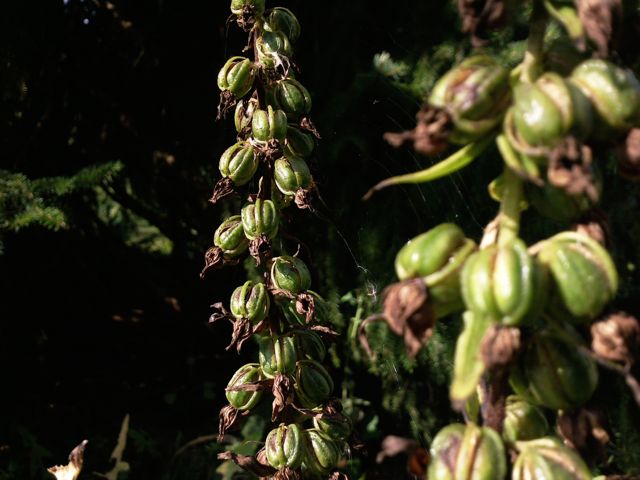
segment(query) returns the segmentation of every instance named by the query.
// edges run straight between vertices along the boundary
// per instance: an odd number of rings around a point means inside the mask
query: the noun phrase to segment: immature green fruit
[[[258,167],[259,161],[254,149],[248,142],[241,141],[228,148],[222,155],[219,162],[219,170],[223,177],[228,177],[233,181],[235,185],[240,186],[244,185],[252,179]]]
[[[280,65],[284,65],[293,54],[293,50],[291,44],[287,35],[279,31],[264,31],[256,40],[255,47],[257,54],[258,62],[264,66],[271,69]]]
[[[325,433],[317,429],[309,429],[304,432],[305,453],[304,464],[311,473],[317,475],[325,475],[335,468],[340,460],[342,451],[341,444]]]
[[[587,401],[593,393],[598,383],[598,372],[595,362],[586,354],[579,349],[579,340],[571,338],[565,334],[548,330],[544,330],[536,334],[527,346],[517,365],[513,369],[510,380],[511,385],[517,394],[538,404],[553,409],[568,409],[578,407]]]
[[[231,0],[230,8],[232,13],[236,15],[242,15],[246,11],[253,13],[256,16],[260,16],[264,13],[265,7],[265,0]]]
[[[461,268],[469,255],[475,250],[476,246],[472,240],[466,238],[460,228],[454,224],[444,223],[410,240],[398,253],[395,260],[395,268],[398,278],[402,281],[417,277],[422,277],[429,290],[429,298],[436,308],[445,311],[461,306],[459,277]]]
[[[253,85],[255,77],[255,65],[247,58],[239,56],[234,56],[229,59],[221,69],[218,74],[217,81],[218,86],[221,91],[230,91],[236,98],[240,98],[247,94],[251,89]]]
[[[586,194],[571,195],[562,189],[554,186],[547,181],[541,188],[527,181],[524,186],[526,196],[529,201],[538,212],[545,217],[561,222],[575,220],[595,205]]]
[[[509,104],[510,96],[509,79],[509,71],[500,65],[490,57],[482,55],[477,55],[467,59],[444,75],[435,85],[429,99],[429,105],[445,110],[450,116],[455,127],[449,138],[453,143],[462,144],[479,139],[499,124]]]
[[[252,120],[252,134],[255,140],[261,142],[265,142],[272,140],[284,141],[287,130],[287,118],[285,112],[281,110],[274,110],[272,106],[268,105],[266,110],[256,110],[253,115]]]
[[[284,157],[301,157],[305,158],[311,155],[315,147],[315,141],[313,135],[304,132],[299,128],[290,125],[287,130],[286,142],[283,148]]]
[[[597,119],[605,128],[596,129],[597,136],[601,138],[607,138],[611,132],[622,133],[633,127],[640,125],[640,83],[631,70],[621,68],[607,61],[599,59],[591,59],[583,62],[575,68],[571,76],[571,81],[587,96],[597,113]]]
[[[234,114],[234,122],[236,130],[239,134],[246,129],[251,126],[253,115],[255,111],[259,108],[259,104],[257,98],[251,97],[253,98],[239,100],[237,103]]]
[[[309,330],[302,330],[298,332],[297,331],[294,337],[296,346],[297,358],[301,360],[307,359],[314,360],[318,362],[322,362],[326,355],[326,346],[318,334]]]
[[[240,215],[235,215],[224,220],[220,226],[216,230],[214,234],[214,245],[220,248],[226,258],[236,258],[245,252],[248,247],[248,242],[243,229]]]
[[[615,296],[618,286],[618,275],[614,264],[609,254],[599,243],[585,235],[575,232],[563,232],[545,241],[538,255],[539,261],[548,267],[557,288],[553,289],[556,301],[574,317],[569,319],[576,323],[583,323],[596,317],[610,300]]]
[[[274,180],[279,191],[286,195],[295,195],[298,190],[303,189],[308,189],[312,183],[312,176],[305,160],[299,157],[291,156],[287,156],[277,159],[274,163]]]
[[[502,437],[507,444],[513,444],[518,441],[533,440],[544,436],[549,430],[549,425],[542,411],[537,407],[522,398],[515,395],[510,395],[506,401],[505,416]]]
[[[503,443],[498,433],[492,429],[471,424],[466,425],[456,424],[447,426],[438,433],[431,444],[431,461],[428,471],[428,480],[500,480],[506,477],[506,461]]]
[[[296,469],[300,467],[305,457],[305,445],[303,437],[304,433],[297,424],[292,424],[286,425],[283,423],[268,433],[265,443],[265,451],[268,463],[273,467],[277,469],[288,467],[292,469]]]
[[[579,139],[585,139],[592,130],[593,116],[592,109],[588,100],[572,83],[568,82],[557,74],[548,71],[540,77],[534,84],[520,83],[514,87],[514,104],[507,114],[505,122],[505,131],[512,145],[522,153],[530,153],[539,148],[554,148],[566,135],[572,135]]]
[[[306,315],[297,311],[297,299],[280,299],[277,303],[286,319],[293,326],[306,325]],[[312,290],[308,290],[304,293],[312,296],[315,306],[315,312],[314,317],[317,323],[322,323],[328,319],[329,312],[326,303],[322,297]]]
[[[577,453],[563,444],[557,437],[546,437],[540,439],[517,443],[517,448],[520,452],[514,465],[512,475],[512,480],[592,480],[592,474],[587,466]]]
[[[295,339],[291,336],[282,335],[273,337],[271,336],[264,337],[259,340],[259,362],[264,375],[268,378],[274,378],[277,374],[292,375],[296,369],[297,353]]]
[[[318,430],[324,433],[333,439],[338,440],[346,440],[351,435],[352,429],[352,421],[342,413],[338,412],[330,416],[314,417],[313,420],[314,427]]]
[[[257,382],[264,379],[261,369],[257,363],[251,363],[243,366],[237,370],[227,385],[226,393],[226,397],[230,404],[238,410],[250,410],[256,406],[262,396],[262,391],[253,391],[233,390],[234,387],[238,387],[243,385]]]
[[[263,283],[255,283],[248,279],[242,286],[236,288],[232,294],[230,304],[231,312],[236,319],[247,318],[251,323],[256,324],[263,320],[269,312],[270,302],[268,291]]]
[[[271,279],[274,287],[280,289],[285,290],[295,295],[310,288],[311,280],[310,273],[305,263],[298,258],[287,255],[274,258],[271,268]]]
[[[294,14],[289,9],[282,7],[275,7],[271,9],[266,17],[265,26],[265,30],[272,32],[281,32],[286,35],[291,42],[295,42],[300,36],[301,28],[298,20]]]
[[[270,200],[257,199],[254,204],[248,204],[243,207],[241,211],[241,217],[244,230],[246,237],[250,240],[254,240],[261,235],[265,235],[269,239],[273,238],[278,231],[279,221],[278,213],[273,202]]]
[[[467,260],[461,274],[462,293],[466,307],[478,316],[486,317],[504,325],[515,326],[520,324],[528,317],[532,316],[542,308],[544,299],[544,273],[529,254],[523,240],[517,239],[507,246],[492,245],[471,255]]]
[[[277,108],[285,111],[289,115],[296,117],[309,114],[312,105],[310,95],[307,89],[299,82],[292,78],[285,78],[285,79],[277,81],[267,90],[267,103],[273,104]]]
[[[332,378],[321,364],[313,360],[301,360],[297,362],[295,377],[295,390],[297,399],[300,405],[306,408],[314,408],[318,406],[330,396],[334,387]]]

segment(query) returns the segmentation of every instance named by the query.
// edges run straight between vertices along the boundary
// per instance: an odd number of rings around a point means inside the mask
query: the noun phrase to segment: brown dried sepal
[[[577,9],[580,20],[588,38],[595,44],[599,56],[603,58],[608,57],[611,45],[615,43],[616,37],[622,18],[622,4],[621,0],[576,0]]]
[[[200,278],[204,278],[208,270],[220,268],[224,266],[230,266],[239,264],[239,259],[225,258],[223,250],[220,247],[214,246],[208,249],[205,253],[204,257],[205,265],[202,270],[200,274]]]
[[[634,317],[622,312],[618,312],[608,316],[602,320],[595,322],[591,327],[592,343],[592,349],[597,356],[607,360],[620,363],[630,366],[636,364],[640,358],[640,322]]]
[[[301,129],[305,130],[311,133],[312,134],[320,141],[321,137],[310,117],[306,116],[301,119],[299,124]]]
[[[504,0],[458,0],[458,7],[459,13],[462,19],[462,32],[471,34],[471,42],[474,47],[481,47],[488,42],[483,38],[489,30],[494,29],[503,25],[506,18],[506,8]]]
[[[232,452],[227,451],[225,452],[219,453],[217,458],[220,460],[231,460],[244,470],[253,474],[261,478],[268,478],[276,474],[277,470],[269,465],[261,462],[258,458],[259,452],[255,457],[237,454]]]
[[[492,325],[486,332],[482,339],[480,349],[480,355],[489,373],[506,370],[516,358],[521,348],[520,331],[518,328],[495,325]]]
[[[270,240],[263,234],[255,239],[250,241],[249,246],[249,252],[252,257],[256,260],[256,265],[260,266],[267,263],[272,257],[272,250]]]
[[[299,188],[296,192],[294,196],[294,201],[297,207],[301,209],[311,209],[311,203],[314,189],[310,188],[306,189]]]
[[[390,285],[383,292],[383,315],[390,328],[396,335],[403,336],[407,352],[412,358],[416,355],[431,335],[436,321],[435,312],[430,302],[427,287],[420,278],[407,280]]]
[[[349,476],[346,474],[342,472],[338,471],[334,471],[329,475],[328,480],[349,480]]]
[[[224,177],[217,182],[215,186],[211,198],[208,200],[213,204],[215,204],[222,199],[237,193],[235,189],[235,185],[233,181],[228,177]]]
[[[640,181],[640,128],[635,128],[630,130],[624,142],[616,150],[619,174],[624,178],[633,181]]]
[[[273,381],[272,391],[274,398],[272,406],[272,421],[275,422],[277,418],[281,416],[282,412],[293,402],[294,393],[293,380],[289,376],[282,374],[278,374]]]
[[[547,173],[548,181],[553,185],[564,190],[568,194],[573,196],[584,194],[593,202],[597,202],[599,198],[599,193],[594,181],[592,168],[593,158],[592,152],[590,147],[581,143],[573,137],[567,137],[564,141],[552,150],[549,155],[549,161]]]
[[[305,322],[308,324],[312,322],[314,318],[316,310],[316,298],[312,295],[303,291],[302,293],[298,294],[296,298],[296,312],[301,315],[305,315]]]
[[[610,439],[608,434],[603,426],[604,418],[601,412],[582,407],[579,411],[561,412],[557,420],[557,430],[566,445],[578,451],[583,459],[588,459],[591,463],[596,464],[606,460],[607,456],[606,446]]]
[[[240,28],[246,32],[252,31],[256,23],[255,7],[252,5],[245,5],[241,13],[239,14],[235,14],[237,24]],[[233,13],[231,17],[235,16]]]
[[[445,150],[448,146],[448,138],[453,126],[452,119],[446,111],[428,106],[424,105],[416,115],[417,123],[415,129],[399,133],[388,132],[384,134],[384,139],[391,145],[397,148],[408,142],[412,142],[416,152],[425,155],[433,155]]]
[[[604,211],[598,208],[599,209],[593,209],[583,218],[579,222],[573,226],[573,230],[583,234],[591,238],[606,247],[611,243],[611,231],[608,216]]]
[[[217,108],[217,113],[216,120],[220,120],[226,117],[227,113],[234,107],[236,103],[236,99],[234,95],[229,90],[225,90],[220,93],[220,97],[219,104]]]
[[[285,467],[275,472],[277,473],[273,476],[273,480],[301,480],[302,478],[301,473],[297,470],[292,469],[289,467]]]
[[[239,411],[231,405],[226,405],[220,410],[219,419],[218,442],[222,441],[224,436],[227,431],[235,429],[239,427],[241,422],[241,417],[249,415],[249,411]]]

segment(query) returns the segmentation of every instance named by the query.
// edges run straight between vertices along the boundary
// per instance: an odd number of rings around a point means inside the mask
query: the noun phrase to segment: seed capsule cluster
[[[280,479],[311,478],[347,478],[335,469],[348,450],[348,441],[351,435],[351,421],[343,414],[340,402],[332,397],[334,386],[332,377],[323,365],[327,351],[323,338],[335,333],[322,324],[327,309],[322,298],[311,290],[311,273],[303,260],[286,252],[284,240],[276,241],[283,230],[281,211],[292,204],[300,208],[308,208],[314,183],[306,160],[314,151],[317,134],[310,119],[311,99],[309,92],[294,76],[293,47],[300,34],[300,23],[290,10],[281,7],[265,10],[264,0],[232,0],[231,10],[237,22],[251,36],[247,50],[253,51],[253,58],[234,56],[225,63],[218,75],[218,86],[221,91],[220,116],[232,110],[238,141],[221,154],[219,165],[221,179],[215,186],[212,203],[256,185],[259,191],[248,195],[249,200],[238,213],[227,218],[215,231],[213,245],[206,253],[203,275],[214,268],[237,263],[249,253],[255,260],[262,278],[247,281],[233,291],[228,308],[216,303],[212,321],[227,319],[234,325],[231,346],[239,349],[250,337],[256,337],[259,348],[258,362],[244,365],[233,375],[226,388],[227,405],[220,413],[220,435],[233,428],[267,396],[272,395],[272,420],[276,424],[266,437],[264,447],[251,459],[226,452],[220,458],[233,460],[242,467],[262,477]]]

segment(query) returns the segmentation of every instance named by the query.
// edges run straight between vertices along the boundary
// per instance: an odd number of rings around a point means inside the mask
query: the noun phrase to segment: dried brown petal
[[[408,141],[412,141],[415,151],[424,155],[432,155],[440,152],[447,148],[448,144],[447,140],[452,128],[452,121],[450,117],[444,110],[438,109],[425,105],[421,109],[416,115],[417,123],[414,130],[397,133],[385,133],[384,138],[388,143],[395,147],[399,147]]]
[[[328,478],[328,480],[349,480],[349,479],[348,475],[342,472],[338,471],[333,471]]]
[[[215,186],[211,197],[209,200],[212,204],[216,204],[220,200],[236,193],[234,182],[228,177],[224,177],[217,182]]]
[[[573,226],[573,230],[583,234],[595,240],[605,247],[610,244],[611,234],[608,216],[602,209],[592,209],[587,216],[581,219],[580,222]]]
[[[217,458],[221,460],[231,460],[243,469],[260,477],[270,477],[276,473],[276,469],[267,464],[265,464],[258,460],[259,451],[255,457],[236,454],[232,452],[227,451],[219,454]]]
[[[587,35],[596,46],[600,57],[608,57],[610,46],[613,42],[622,18],[622,4],[621,0],[576,0],[577,7],[580,20]]]
[[[311,205],[313,190],[311,189],[305,189],[300,188],[296,192],[294,196],[294,201],[297,207],[301,209],[311,209]]]
[[[234,107],[236,103],[236,99],[234,95],[228,90],[221,91],[219,104],[218,106],[216,120],[220,120],[223,118],[225,118],[230,109]]]
[[[405,346],[409,355],[414,357],[431,335],[436,321],[436,317],[432,306],[429,301],[428,292],[426,286],[420,278],[407,280],[388,286],[383,293],[383,305],[384,317],[392,331],[397,335],[403,335]]]
[[[273,382],[272,392],[274,396],[272,407],[272,420],[274,423],[288,405],[292,404],[294,393],[293,381],[288,375],[278,374],[275,378]]]
[[[521,347],[520,336],[520,331],[518,328],[494,325],[492,325],[486,332],[481,341],[480,354],[483,362],[486,366],[488,372],[493,372],[499,370],[503,370],[509,366],[515,359]]]
[[[618,312],[608,316],[602,320],[595,322],[591,327],[592,341],[592,349],[596,355],[607,360],[618,362],[628,365],[632,365],[639,360],[640,348],[640,322],[634,317],[622,312]]]
[[[222,302],[218,302],[210,306],[216,311],[210,316],[209,323],[213,323],[219,320],[226,319],[233,322],[235,320],[231,313],[228,311]]]
[[[219,415],[219,422],[218,441],[222,441],[222,439],[227,431],[237,425],[239,411],[230,405],[227,405],[221,409]]]
[[[458,0],[458,7],[459,13],[462,19],[462,32],[471,34],[471,40],[474,47],[480,47],[487,43],[482,37],[486,36],[487,31],[501,26],[506,18],[506,8],[503,0]]]
[[[593,157],[591,149],[586,145],[579,142],[574,137],[567,137],[564,141],[550,152],[547,174],[547,178],[552,185],[562,189],[569,195],[578,195],[585,194],[592,202],[597,202],[599,197],[599,193],[594,181],[592,167]]]
[[[309,132],[312,134],[320,141],[321,137],[319,133],[314,124],[309,117],[303,117],[300,122],[300,128]]]
[[[299,471],[292,469],[286,466],[285,468],[278,470],[275,474],[273,478],[275,480],[301,480],[302,477]]]
[[[254,332],[251,322],[245,318],[237,319],[233,322],[233,327],[232,338],[230,344],[226,348],[227,351],[235,346],[238,353],[240,352],[242,346],[251,336]]]
[[[308,293],[303,292],[299,294],[296,298],[296,312],[301,315],[305,315],[305,320],[307,324],[313,321],[316,310],[316,300],[314,296]]]
[[[640,128],[633,128],[628,134],[624,143],[617,148],[618,171],[621,176],[629,180],[640,181]]]
[[[272,253],[271,244],[268,238],[264,235],[260,235],[260,236],[253,240],[249,244],[249,253],[256,261],[257,266],[265,264],[272,258]]]
[[[400,454],[405,454],[409,455],[418,448],[419,445],[416,440],[392,435],[388,435],[383,440],[381,444],[381,448],[376,457],[376,463],[382,463],[387,458],[396,456]]]
[[[566,444],[580,453],[583,458],[588,460],[595,464],[600,462],[606,460],[606,446],[609,441],[609,435],[603,427],[604,418],[601,412],[585,408],[576,411],[568,412],[563,412],[558,416],[557,425],[558,432]]]

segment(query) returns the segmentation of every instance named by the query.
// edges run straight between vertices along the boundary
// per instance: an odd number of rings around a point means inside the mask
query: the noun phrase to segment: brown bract
[[[249,242],[249,252],[252,257],[256,260],[256,265],[260,266],[267,263],[272,257],[272,253],[271,244],[268,238],[264,234]]]
[[[235,259],[225,258],[223,250],[219,247],[215,246],[209,248],[205,253],[204,257],[205,265],[200,274],[200,278],[204,278],[205,274],[211,269],[215,269],[219,268],[223,266],[236,265],[239,263],[239,259]]]
[[[482,339],[480,349],[480,355],[485,366],[488,372],[492,372],[505,369],[515,360],[521,348],[520,335],[520,331],[518,328],[494,325],[492,325],[487,331]]]
[[[276,474],[277,470],[267,464],[261,462],[258,458],[259,452],[255,457],[237,454],[232,452],[227,451],[219,454],[217,458],[220,460],[231,460],[243,469],[261,478],[265,478],[270,477]]]
[[[297,207],[301,209],[311,209],[311,205],[313,189],[309,188],[310,189],[305,189],[299,188],[296,192],[294,196],[294,201]]]
[[[618,166],[618,171],[621,176],[629,180],[638,181],[640,180],[640,129],[634,127],[628,134],[625,140],[616,150]]]
[[[610,45],[614,43],[617,31],[622,18],[622,4],[621,0],[576,0],[579,17],[588,38],[595,44],[599,56],[605,58],[609,55]]]
[[[273,382],[272,392],[274,396],[272,407],[272,421],[274,421],[278,418],[288,405],[292,404],[294,392],[292,377],[279,373],[275,378]]]
[[[592,349],[596,355],[607,360],[621,363],[625,365],[632,365],[638,362],[640,354],[640,322],[634,317],[622,312],[618,312],[608,316],[602,320],[596,322],[591,326],[592,342]]]
[[[416,116],[417,121],[415,129],[399,133],[394,133],[388,132],[384,134],[384,139],[391,145],[397,148],[408,142],[412,142],[416,152],[425,155],[431,155],[439,153],[448,147],[448,138],[453,125],[451,118],[447,112],[443,110],[424,105]]]
[[[211,197],[208,201],[215,205],[219,200],[232,195],[236,193],[234,182],[229,177],[225,177],[217,181],[215,187]]]
[[[226,405],[220,410],[219,417],[219,422],[218,441],[222,441],[224,436],[227,431],[238,426],[239,422],[239,415],[245,415],[249,412],[241,412],[230,405]]]
[[[462,21],[462,32],[471,34],[471,42],[474,47],[479,47],[484,45],[488,42],[483,38],[489,30],[500,27],[505,21],[507,12],[504,0],[458,0],[458,8]]]
[[[296,300],[296,312],[301,315],[304,315],[306,323],[308,324],[313,321],[315,315],[316,307],[316,300],[314,296],[308,293],[303,292],[297,295]]]
[[[216,121],[226,117],[227,113],[234,107],[236,103],[236,99],[234,95],[229,90],[225,90],[220,93],[220,97],[219,104],[217,110]]]
[[[384,317],[391,330],[397,335],[403,336],[407,352],[412,358],[416,355],[431,335],[436,321],[435,313],[429,299],[427,288],[423,280],[418,278],[408,280],[390,285],[383,291],[383,311]]]
[[[582,218],[578,223],[573,226],[573,230],[583,234],[593,239],[605,247],[611,244],[611,233],[608,215],[602,210],[598,208],[591,210],[586,217]]]
[[[577,411],[563,412],[559,415],[557,422],[557,429],[565,444],[579,452],[581,456],[592,464],[596,464],[606,460],[607,455],[606,446],[610,439],[608,434],[603,426],[604,418],[601,412],[585,408],[583,408]]]
[[[567,137],[564,141],[551,151],[549,155],[549,161],[547,175],[548,181],[553,185],[564,190],[569,195],[579,195],[584,194],[592,201],[596,203],[599,197],[599,193],[594,181],[592,167],[593,157],[591,148],[572,137]]]

